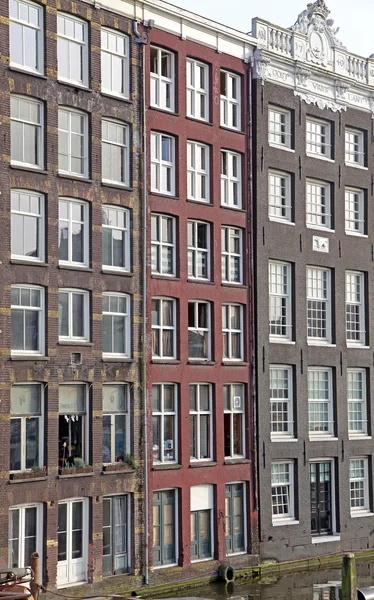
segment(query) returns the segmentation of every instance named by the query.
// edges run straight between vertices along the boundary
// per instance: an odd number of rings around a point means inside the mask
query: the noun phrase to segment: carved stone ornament
[[[372,118],[374,119],[374,96],[370,96],[369,98],[369,102],[370,110],[372,114]]]
[[[343,47],[341,42],[336,38],[339,28],[334,28],[334,21],[327,18],[330,12],[325,3],[325,0],[317,0],[313,3],[309,3],[306,10],[299,14],[296,22],[290,29],[295,32],[308,35],[308,44],[306,56],[307,61],[324,67],[331,66],[332,62],[332,47],[337,46]]]
[[[344,82],[339,81],[335,81],[335,85],[336,95],[337,100],[346,100],[346,95],[350,88],[350,85]]]
[[[307,83],[307,81],[310,77],[311,75],[311,71],[302,67],[297,67],[295,71],[296,83],[298,86],[302,86],[306,87]]]
[[[254,56],[255,60],[256,72],[256,77],[261,80],[262,84],[263,85],[264,85],[264,81],[267,80],[268,76],[268,67],[270,63],[270,59],[259,52],[255,52]]]
[[[294,95],[298,97],[302,100],[308,104],[312,104],[316,105],[319,109],[330,109],[334,112],[341,112],[342,110],[346,111],[348,107],[342,104],[338,104],[332,100],[326,99],[319,97],[314,96],[310,94],[299,92],[295,90]]]

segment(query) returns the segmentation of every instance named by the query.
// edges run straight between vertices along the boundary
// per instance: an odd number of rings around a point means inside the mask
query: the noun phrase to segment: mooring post
[[[39,555],[36,551],[31,554],[30,565],[33,572],[33,578],[30,585],[31,592],[34,600],[38,600],[39,596]]]
[[[357,600],[357,585],[356,568],[355,557],[353,553],[346,553],[343,555],[342,570],[342,600]]]

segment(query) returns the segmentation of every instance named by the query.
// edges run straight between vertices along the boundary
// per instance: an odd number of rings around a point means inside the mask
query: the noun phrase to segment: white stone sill
[[[329,535],[316,537],[312,537],[312,544],[318,544],[332,542],[339,542],[341,538],[340,534],[332,534],[334,535]]]

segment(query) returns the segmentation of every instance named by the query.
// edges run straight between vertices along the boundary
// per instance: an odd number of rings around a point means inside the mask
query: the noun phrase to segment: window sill
[[[249,363],[244,361],[236,360],[231,360],[233,361],[228,360],[226,361],[222,361],[221,366],[226,367],[235,366],[235,367],[239,366],[241,367],[245,367],[249,366]]]
[[[202,559],[198,558],[199,559],[193,559],[191,560],[191,564],[195,564],[204,563],[211,561],[214,561],[214,557],[213,556]]]
[[[148,107],[149,109],[150,110],[178,117],[180,117],[180,113],[175,112],[175,111],[170,109],[157,107],[150,104]]]
[[[277,217],[270,217],[269,215],[269,221],[272,222],[280,223],[285,224],[291,226],[295,226],[295,223],[285,219],[275,218]]]
[[[273,520],[272,525],[276,527],[280,526],[299,525],[299,521],[292,518],[288,519],[283,519],[278,521],[274,521]]]
[[[130,467],[128,468],[108,470],[107,470],[103,468],[101,474],[106,476],[107,475],[128,474],[132,474],[136,472],[136,470]]]
[[[117,101],[119,100],[126,103],[131,104],[133,104],[133,101],[128,97],[124,97],[119,94],[110,93],[109,91],[105,91],[101,90],[100,93],[102,96],[106,97],[111,98]]]
[[[11,163],[9,166],[12,169],[19,170],[32,173],[36,173],[44,175],[49,175],[48,171],[40,167],[32,167],[14,164]]]
[[[348,231],[346,229],[345,233],[348,237],[349,236],[357,238],[361,238],[368,239],[368,235],[366,234],[358,233],[360,232]]]
[[[357,344],[347,343],[346,345],[348,349],[370,349],[370,346],[363,345]]]
[[[307,344],[310,347],[316,346],[315,347],[337,348],[336,347],[336,344],[329,343],[329,342],[318,341],[314,342],[309,340],[308,339]]]
[[[214,204],[212,202],[204,200],[200,200],[191,198],[186,198],[187,202],[192,204],[201,205],[214,208]]]
[[[215,282],[209,279],[190,278],[188,278],[187,281],[188,283],[199,284],[211,285],[215,285]]]
[[[76,478],[81,477],[91,477],[94,475],[94,471],[92,470],[93,471],[82,473],[78,473],[62,475],[61,474],[57,475],[57,478],[60,479]]]
[[[237,207],[229,205],[224,204],[220,204],[220,207],[227,210],[231,210],[236,212],[239,213],[246,213],[247,211],[241,207]]]
[[[31,482],[38,482],[45,481],[47,480],[47,476],[44,476],[40,477],[33,477],[21,479],[9,479],[8,483],[11,484],[20,484],[25,483],[29,484]]]
[[[335,233],[335,230],[328,227],[326,227],[310,224],[307,223],[306,226],[307,229],[327,233]]]
[[[322,155],[310,153],[306,152],[306,156],[310,157],[311,158],[315,158],[324,161],[332,163],[335,163],[335,160],[328,157],[326,157]]]
[[[187,364],[191,365],[206,366],[212,366],[216,364],[216,361],[211,360],[207,359],[206,360],[202,359],[195,359],[189,358],[187,362]]]
[[[203,467],[201,468],[208,467],[214,467],[218,465],[218,463],[214,461],[196,461],[194,462],[190,462],[189,468],[196,468]]]
[[[240,129],[227,126],[220,124],[219,128],[222,130],[229,131],[237,134],[244,135],[245,135],[245,133],[244,131]]]
[[[352,513],[350,514],[351,518],[358,518],[369,517],[373,517],[374,515],[374,513],[369,511],[368,512],[364,512],[365,511],[361,512],[356,513],[358,514]]]
[[[179,470],[183,468],[181,464],[171,463],[170,464],[166,463],[154,463],[152,468],[154,471],[173,470]]]
[[[208,120],[205,120],[200,118],[194,117],[190,115],[186,115],[186,119],[191,121],[195,123],[198,123],[210,126],[212,127],[213,125],[213,123]]]
[[[334,441],[339,441],[339,438],[337,437],[326,434],[327,435],[323,435],[309,436],[309,440],[310,442],[321,441],[327,442]]]
[[[171,281],[169,280],[181,282],[180,278],[173,275],[167,275],[152,273],[151,275],[151,279],[166,280]]]
[[[50,361],[50,357],[43,355],[11,355],[9,360],[16,361],[30,361],[34,362],[39,361]]]
[[[282,344],[295,345],[296,343],[295,341],[286,339],[276,338],[271,338],[270,336],[269,341],[271,343],[277,343]]]
[[[33,266],[43,267],[47,267],[49,266],[47,262],[41,261],[33,261],[25,259],[21,259],[11,258],[10,262],[11,264]]]
[[[231,465],[248,464],[251,462],[250,460],[243,457],[241,458],[232,458],[226,457],[224,460],[224,465]]]
[[[280,149],[288,152],[295,153],[295,149],[290,148],[286,146],[280,145],[273,143],[269,142],[269,146],[273,148]]]
[[[102,362],[125,363],[133,363],[134,361],[134,359],[133,358],[125,357],[103,356],[102,358]]]
[[[133,277],[133,273],[129,271],[123,271],[119,269],[112,269],[109,267],[102,267],[102,268],[101,272],[105,274],[118,275],[126,277]]]
[[[224,287],[232,289],[247,289],[247,286],[246,286],[242,283],[228,282],[224,281],[221,283],[222,287]]]
[[[178,365],[181,364],[181,361],[177,359],[171,358],[173,359],[159,358],[161,359],[155,358],[154,357],[151,361],[152,364]]]
[[[71,180],[75,182],[82,182],[90,184],[94,183],[92,182],[94,181],[90,178],[82,175],[76,174],[63,173],[57,172],[57,177],[64,179]]]
[[[128,185],[114,182],[106,181],[101,181],[101,186],[115,189],[119,189],[123,191],[133,192],[133,187]]]
[[[270,437],[270,441],[276,443],[286,443],[290,442],[292,443],[300,441],[298,439],[294,437],[289,437],[285,436],[283,437],[277,437],[279,438]]]
[[[93,272],[93,269],[89,267],[85,266],[79,266],[71,265],[59,264],[58,267],[59,269],[66,270],[81,271],[85,271],[91,273]]]
[[[86,91],[90,93],[92,93],[92,89],[87,85],[81,84],[77,82],[73,82],[65,79],[57,78],[57,81],[59,84],[66,85],[79,91],[82,90],[82,91]]]
[[[10,64],[8,67],[9,71],[17,72],[22,74],[29,75],[42,79],[47,80],[48,78],[44,74],[37,72],[29,70],[20,66],[14,66]]]
[[[172,199],[177,200],[179,200],[179,196],[176,195],[171,193],[154,191],[151,188],[148,192],[148,194],[159,198],[163,198],[166,200]]]
[[[340,534],[334,534],[330,535],[315,537],[312,536],[312,544],[317,544],[331,542],[339,542],[341,538]]]
[[[367,435],[363,433],[355,435],[348,435],[348,440],[351,441],[359,441],[372,440],[372,436],[371,435]]]
[[[72,340],[59,340],[56,345],[63,346],[76,346],[93,347],[93,343],[88,341]]]
[[[361,170],[368,171],[368,167],[361,165],[355,163],[345,162],[345,166],[347,167],[356,168]]]

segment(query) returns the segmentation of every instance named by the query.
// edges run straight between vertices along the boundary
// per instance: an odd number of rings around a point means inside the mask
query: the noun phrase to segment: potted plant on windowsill
[[[42,466],[34,466],[27,470],[10,473],[10,480],[21,480],[36,479],[47,476],[46,466],[40,467]]]
[[[134,456],[127,454],[122,458],[117,461],[119,462],[107,464],[103,464],[103,471],[108,472],[123,471],[127,471],[129,472],[138,470],[138,466],[134,457]]]
[[[88,473],[92,472],[92,466],[86,465],[83,459],[79,457],[75,457],[70,464],[63,467],[59,467],[59,475],[65,476],[66,475],[72,475],[79,474]]]

